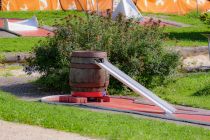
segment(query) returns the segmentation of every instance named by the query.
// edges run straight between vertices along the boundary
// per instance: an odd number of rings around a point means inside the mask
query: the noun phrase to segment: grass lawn
[[[168,80],[167,84],[163,86],[158,87],[153,90],[156,93],[161,97],[171,102],[172,103],[183,105],[191,106],[196,107],[210,109],[210,72],[207,73],[203,72],[204,73],[185,74],[181,76],[178,76],[172,79]]]
[[[15,122],[41,126],[43,127],[77,133],[87,136],[104,138],[109,139],[118,139],[122,140],[127,139],[131,140],[148,139],[154,140],[183,139],[190,139],[199,139],[206,140],[210,139],[210,130],[205,129],[196,127],[179,125],[171,123],[162,122],[157,120],[153,120],[137,118],[128,115],[105,113],[88,111],[86,110],[73,107],[58,106],[54,105],[49,105],[40,103],[28,102],[20,100],[6,93],[0,91],[0,119]]]
[[[75,14],[83,16],[84,14],[81,12],[73,11],[73,10],[71,11],[31,11],[23,12],[25,11],[15,12],[2,12],[1,10],[0,14],[0,18],[21,18],[23,19],[30,18],[35,15],[38,19],[39,23],[42,25],[54,25],[56,20],[57,22],[58,20],[63,18],[70,14]]]
[[[155,14],[156,17],[157,16],[164,19],[174,21],[191,25],[190,27],[184,27],[180,28],[174,27],[166,27],[165,32],[169,34],[167,36],[168,38],[165,43],[165,46],[188,46],[192,47],[199,46],[207,46],[208,44],[207,39],[201,34],[204,33],[210,33],[210,29],[207,25],[200,21],[199,16],[195,13],[190,13],[184,16],[160,14]],[[154,14],[144,14],[147,15],[154,15]]]
[[[32,50],[32,49],[39,41],[40,40],[45,39],[41,37],[19,37],[17,38],[0,38],[0,52],[28,52]]]

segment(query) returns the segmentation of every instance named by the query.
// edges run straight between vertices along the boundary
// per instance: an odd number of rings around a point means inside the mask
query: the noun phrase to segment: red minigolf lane
[[[52,32],[48,31],[44,29],[38,28],[38,30],[34,31],[17,31],[15,32],[21,35],[21,36],[30,37],[41,37],[52,36],[55,34]]]
[[[50,102],[65,102],[70,104],[75,102],[73,102],[69,101],[69,97],[80,100],[79,103],[77,100],[76,103],[83,105],[85,105],[95,107],[111,109],[124,111],[133,111],[141,113],[147,113],[159,117],[161,117],[179,121],[187,121],[190,123],[199,123],[203,124],[210,125],[210,110],[207,110],[189,107],[179,106],[175,106],[177,110],[171,117],[169,116],[165,116],[165,112],[159,107],[151,104],[144,104],[144,101],[138,100],[137,104],[135,99],[134,99],[123,97],[110,97],[110,102],[88,102],[86,97],[74,97],[70,95],[62,95],[57,97],[51,96],[53,97],[50,96],[43,100]],[[86,99],[86,101],[83,101],[79,99]]]
[[[22,36],[27,37],[40,37],[53,36],[54,34],[53,32],[40,28],[36,29],[38,30],[30,31],[16,31],[14,32]],[[23,19],[7,19],[11,22],[21,21]],[[0,18],[0,28],[3,28],[3,25],[4,19]]]
[[[91,102],[93,103],[88,103],[86,104],[97,106],[111,108],[126,110],[142,112],[152,113],[159,114],[164,114],[164,111],[158,107],[156,106],[146,105],[142,104],[138,104],[134,103],[135,102],[131,99],[124,99],[116,98],[112,98],[111,97],[110,102],[105,102],[95,103]]]
[[[111,102],[91,102],[86,104],[97,106],[100,107],[112,108],[113,109],[127,110],[141,112],[155,114],[164,115],[164,111],[160,108],[156,106],[152,105],[143,104],[139,103],[134,103],[134,100],[130,99],[115,98],[111,98],[110,101]],[[208,115],[204,114],[204,112],[195,111],[189,110],[190,111],[185,111],[182,113],[181,114],[180,110],[177,110],[178,113],[174,113],[174,117],[175,117],[178,119],[190,120],[194,121],[198,121],[210,123],[210,114]]]
[[[180,119],[184,119],[198,121],[206,122],[210,123],[210,116],[204,115],[199,115],[185,114],[175,114],[176,117]]]

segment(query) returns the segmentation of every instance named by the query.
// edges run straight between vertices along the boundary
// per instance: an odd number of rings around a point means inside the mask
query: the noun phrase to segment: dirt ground
[[[89,138],[81,136],[77,134],[70,133],[58,131],[50,129],[43,128],[35,126],[32,126],[20,124],[3,121],[0,120],[0,140],[97,140],[95,139]]]

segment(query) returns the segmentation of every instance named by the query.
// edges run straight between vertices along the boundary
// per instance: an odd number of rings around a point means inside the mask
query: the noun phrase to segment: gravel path
[[[0,140],[95,140],[95,139],[84,137],[77,134],[63,132],[50,129],[42,128],[41,127],[25,125],[14,123],[3,121],[0,120]]]
[[[22,76],[20,77],[11,76],[7,77],[0,77],[0,90],[11,93],[12,94],[21,98],[26,99],[38,99],[44,96],[52,95],[53,93],[44,92],[40,87],[30,82],[36,79],[36,77]],[[56,94],[55,92],[54,94]]]
[[[21,98],[29,100],[35,100],[39,99],[44,96],[52,95],[53,94],[58,94],[60,93],[44,92],[42,88],[37,85],[33,84],[32,81],[35,81],[38,77],[39,79],[40,75],[36,73],[32,75],[27,75],[21,68],[13,70],[14,69],[10,70],[9,68],[12,66],[5,66],[5,67],[0,69],[6,69],[8,70],[2,71],[0,71],[0,90],[11,93],[12,94]],[[7,76],[8,75],[10,76]]]

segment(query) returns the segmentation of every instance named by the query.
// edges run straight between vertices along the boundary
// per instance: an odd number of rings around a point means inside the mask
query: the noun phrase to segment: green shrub
[[[204,22],[206,24],[210,25],[210,14],[208,13],[204,13],[200,15],[200,20]]]
[[[0,53],[0,63],[3,63],[5,60],[5,55]]]
[[[169,75],[171,71],[175,69],[178,63],[179,58],[177,54],[165,51],[165,50],[162,46],[163,32],[163,28],[159,26],[159,24],[149,21],[146,26],[141,26],[132,20],[125,20],[123,16],[119,16],[117,20],[113,21],[109,18],[99,17],[92,15],[87,16],[87,18],[83,18],[69,15],[64,21],[63,24],[57,25],[58,29],[55,33],[55,37],[50,37],[45,41],[40,42],[38,46],[34,50],[35,57],[28,60],[28,67],[27,72],[36,71],[42,72],[45,78],[55,76],[56,82],[49,80],[44,80],[50,82],[50,87],[62,87],[57,84],[68,84],[68,78],[69,60],[72,51],[79,50],[95,50],[106,51],[108,54],[109,61],[115,65],[135,79],[148,87],[155,86],[161,84],[165,78]],[[123,89],[121,85],[115,80],[111,79],[110,88]],[[61,79],[57,77],[62,77]]]

